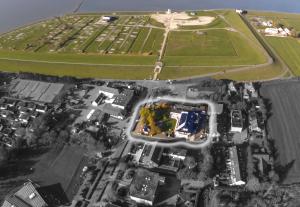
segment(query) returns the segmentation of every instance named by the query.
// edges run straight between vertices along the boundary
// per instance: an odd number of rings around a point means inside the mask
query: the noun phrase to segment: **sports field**
[[[268,84],[263,84],[261,91],[262,96],[270,100],[271,106],[271,116],[268,121],[268,129],[270,135],[275,141],[275,145],[278,151],[277,163],[282,166],[278,169],[280,169],[283,179],[283,183],[287,184],[300,182],[300,156],[299,149],[300,145],[299,138],[299,124],[300,110],[299,112],[300,82],[298,81],[284,81],[280,82],[275,82]]]
[[[158,74],[158,78],[163,79],[186,77],[187,74],[194,75],[202,75],[230,68],[261,64],[266,62],[266,58],[262,48],[249,29],[234,11],[219,10],[217,11],[200,11],[187,13],[192,21],[203,16],[203,18],[214,18],[211,22],[205,25],[187,26],[181,26],[169,32],[165,44],[163,44],[166,31],[165,25],[153,19],[151,15],[146,13],[128,14],[116,14],[114,21],[108,22],[102,21],[102,14],[91,14],[69,15],[48,20],[24,27],[0,36],[0,70],[16,72],[20,71],[62,76],[91,77],[113,79],[153,79],[154,75],[154,66],[160,55],[160,51],[163,51],[162,58],[163,64],[162,75]],[[179,72],[178,68],[184,67],[186,70],[191,65],[193,69],[187,73]]]

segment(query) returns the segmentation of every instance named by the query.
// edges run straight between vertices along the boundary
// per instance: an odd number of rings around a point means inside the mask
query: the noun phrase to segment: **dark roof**
[[[206,112],[204,111],[188,111],[190,112],[185,112],[181,113],[181,115],[178,126],[177,131],[181,131],[191,133],[196,133],[199,129],[203,128],[204,122],[206,116]]]
[[[124,111],[122,109],[115,107],[114,107],[110,104],[105,104],[103,107],[103,111],[108,114],[116,116],[124,116]]]
[[[126,107],[132,99],[134,95],[134,91],[133,90],[125,89],[121,94],[117,95],[114,101],[113,100],[113,104]]]
[[[13,206],[18,207],[44,207],[48,205],[46,203],[39,193],[36,188],[31,182],[27,182],[16,192],[15,193],[8,196],[5,200],[2,206],[3,207],[9,207]]]
[[[160,161],[162,156],[163,148],[155,145],[149,144],[145,144],[144,148],[143,149],[142,155],[140,159],[140,162],[144,163],[153,162],[157,164],[159,164]]]
[[[101,92],[95,100],[96,103],[98,104],[102,102],[102,101],[105,97]]]
[[[237,127],[242,127],[243,125],[242,114],[240,110],[232,110],[231,113],[231,122],[232,126]]]

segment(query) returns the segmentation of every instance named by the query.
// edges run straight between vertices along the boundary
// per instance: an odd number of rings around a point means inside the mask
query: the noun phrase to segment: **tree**
[[[183,164],[190,169],[192,169],[196,167],[197,166],[197,162],[196,162],[194,157],[188,156],[184,159]]]
[[[1,146],[0,149],[0,165],[5,164],[3,163],[7,162],[8,158],[9,158],[9,154],[7,149],[3,146]]]
[[[248,181],[246,185],[246,189],[252,192],[257,192],[261,190],[261,185],[258,179],[259,178],[257,178],[254,176],[252,176]]]

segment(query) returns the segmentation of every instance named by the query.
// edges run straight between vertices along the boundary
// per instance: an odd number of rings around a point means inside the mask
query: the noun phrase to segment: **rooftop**
[[[130,196],[133,197],[153,202],[155,197],[155,193],[159,182],[160,177],[158,173],[151,172],[143,169],[138,169],[130,187]]]
[[[133,97],[134,93],[134,91],[133,90],[125,89],[122,93],[116,96],[114,102],[113,100],[113,104],[121,106],[126,107]]]
[[[47,206],[46,202],[44,200],[38,192],[37,189],[38,188],[32,184],[34,183],[28,182],[27,182],[16,192],[15,193],[8,196],[5,200],[2,206],[3,207],[13,207],[11,206],[18,207],[43,207]]]

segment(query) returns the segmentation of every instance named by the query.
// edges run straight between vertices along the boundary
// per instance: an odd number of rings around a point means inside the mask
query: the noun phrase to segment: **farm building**
[[[30,182],[27,182],[16,192],[6,197],[3,204],[2,203],[2,207],[44,207],[48,206],[44,199],[40,194],[38,191],[38,189],[39,187]]]

